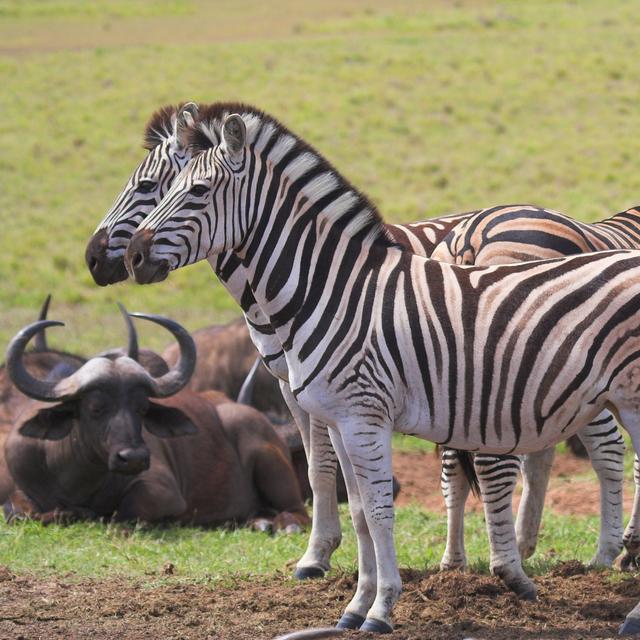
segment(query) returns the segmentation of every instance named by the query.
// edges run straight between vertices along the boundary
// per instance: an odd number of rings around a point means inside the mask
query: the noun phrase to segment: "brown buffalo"
[[[30,373],[24,365],[24,350],[31,337],[57,322],[41,321],[27,327],[12,340],[7,353],[7,369],[16,387],[33,399],[18,418],[5,443],[6,462],[17,485],[32,502],[32,514],[46,522],[57,518],[110,517],[118,520],[171,521],[208,525],[245,522],[266,517],[273,529],[301,528],[308,520],[285,446],[262,415],[254,409],[234,403],[221,395],[183,390],[195,366],[195,346],[189,334],[175,322],[155,316],[138,315],[170,329],[178,341],[180,354],[175,366],[155,376],[133,358],[118,351],[93,357],[63,379],[40,379]]]

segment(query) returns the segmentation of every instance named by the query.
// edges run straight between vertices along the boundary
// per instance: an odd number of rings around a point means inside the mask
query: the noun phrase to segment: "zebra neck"
[[[335,281],[335,286],[341,286],[340,280],[332,277],[332,271],[357,268],[358,263],[373,260],[382,263],[388,248],[395,245],[386,232],[382,221],[372,204],[351,186],[334,170],[311,171],[296,179],[291,179],[296,170],[294,162],[281,171],[270,168],[272,180],[261,188],[268,195],[256,199],[255,208],[247,218],[250,222],[251,231],[238,251],[244,266],[251,290],[257,303],[286,348],[290,341],[288,327],[300,316],[309,317],[318,304],[330,282]]]

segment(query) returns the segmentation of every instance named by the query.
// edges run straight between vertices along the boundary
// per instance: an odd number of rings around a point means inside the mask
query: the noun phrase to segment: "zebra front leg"
[[[541,451],[525,455],[522,460],[523,491],[516,520],[516,535],[518,548],[521,559],[529,558],[534,553],[536,548],[550,472],[555,455],[555,448],[551,447]]]
[[[353,525],[357,537],[358,553],[358,584],[356,594],[346,608],[344,613],[337,625],[339,629],[358,629],[364,623],[366,615],[375,598],[377,579],[376,561],[373,541],[370,535],[353,466],[344,448],[340,434],[335,429],[328,429],[331,441],[341,466],[347,490],[349,506]]]
[[[474,461],[483,502],[490,546],[490,568],[492,574],[502,579],[504,583],[522,599],[535,600],[537,591],[536,586],[524,573],[517,545],[512,510],[512,498],[520,467],[520,457],[512,455],[495,456],[476,454]]]
[[[327,427],[310,417],[299,405],[293,395],[287,382],[280,381],[280,388],[284,399],[301,433],[307,459],[309,480],[313,496],[313,510],[311,530],[306,551],[296,565],[294,576],[299,579],[305,579],[323,577],[330,568],[331,555],[341,543],[341,530],[338,512],[336,493],[336,475],[337,459],[330,440]]]
[[[624,550],[616,560],[615,563],[616,567],[625,571],[638,568],[638,555],[640,555],[640,461],[636,453],[634,460],[633,476],[634,478],[635,490],[631,516],[623,535],[623,540]]]
[[[597,552],[590,562],[590,566],[612,566],[622,548],[623,542],[623,510],[622,501],[624,474],[624,464],[625,442],[610,411],[605,411],[577,434],[585,447],[600,484],[600,502],[601,510],[600,529]]]
[[[441,570],[465,569],[466,565],[466,558],[464,544],[464,513],[466,501],[470,490],[470,485],[462,469],[457,451],[452,449],[443,449],[441,461],[441,487],[447,511],[447,540],[445,550],[440,565]]]
[[[306,551],[296,566],[295,577],[301,579],[322,577],[329,571],[331,555],[341,543],[341,529],[338,512],[336,486],[337,457],[330,439],[327,426],[312,417],[310,423],[310,453],[308,457],[309,467],[309,478],[313,496],[312,530]]]
[[[394,516],[391,436],[392,430],[390,425],[382,424],[350,423],[340,427],[340,433],[345,450],[355,473],[359,495],[368,530],[368,535],[373,542],[377,580],[375,599],[360,630],[381,633],[389,633],[393,630],[390,620],[391,612],[400,595],[402,586],[397,564],[393,535]],[[364,580],[359,574],[358,591],[346,610],[361,613],[364,602],[359,596],[362,591],[368,598],[372,584],[368,575]]]

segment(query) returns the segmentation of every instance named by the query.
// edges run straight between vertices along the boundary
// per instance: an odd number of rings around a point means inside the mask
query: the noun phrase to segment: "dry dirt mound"
[[[600,515],[599,497],[599,488],[594,474],[592,480],[577,477],[590,473],[592,469],[589,461],[581,460],[568,453],[556,454],[545,504],[545,509],[551,509],[560,514],[587,515]],[[440,489],[440,462],[438,456],[432,453],[408,452],[393,452],[394,472],[401,484],[401,492],[396,501],[397,505],[417,504],[432,512],[445,513],[444,503]],[[631,512],[633,493],[632,477],[628,477],[625,485],[624,510],[627,515]],[[482,512],[482,503],[471,496],[467,503],[467,510]],[[517,508],[521,489],[518,487],[513,508]]]
[[[268,639],[290,630],[314,626],[324,626],[335,621],[353,592],[355,577],[343,575],[320,581],[295,583],[282,576],[243,581],[218,587],[177,583],[151,588],[121,578],[102,581],[74,578],[36,579],[26,576],[13,576],[6,570],[0,573],[0,637],[14,640],[44,638],[76,638],[141,640],[151,638],[239,640]],[[493,577],[460,573],[404,572],[405,590],[396,610],[396,631],[392,637],[401,640],[488,638],[492,640],[556,638],[568,639],[613,637],[624,616],[640,599],[640,582],[632,577],[612,582],[609,573],[589,572],[579,563],[566,563],[547,575],[536,577],[540,595],[537,603],[521,603]],[[364,639],[370,635],[349,633],[343,637]]]

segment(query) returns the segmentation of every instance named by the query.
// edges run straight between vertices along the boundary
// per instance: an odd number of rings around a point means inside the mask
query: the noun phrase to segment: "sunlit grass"
[[[12,525],[0,524],[0,564],[18,572],[34,572],[38,574],[61,574],[73,572],[79,575],[103,577],[116,574],[153,580],[162,578],[165,564],[172,563],[179,579],[199,581],[223,579],[227,576],[263,574],[276,571],[290,573],[306,546],[307,534],[270,536],[244,529],[230,530],[207,530],[185,527],[156,528],[80,523],[68,526],[52,525],[45,527],[35,522],[21,522]],[[587,561],[594,552],[598,523],[598,518],[576,518],[546,514],[537,554],[526,564],[530,573],[542,573],[559,561],[573,559]],[[424,569],[437,567],[444,548],[446,533],[445,516],[428,513],[418,507],[398,508],[395,538],[400,566]],[[488,571],[488,548],[482,515],[470,514],[466,520],[466,545],[471,571]],[[346,508],[342,507],[344,541],[333,557],[333,565],[337,570],[353,571],[357,568],[355,539]]]

